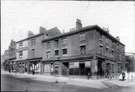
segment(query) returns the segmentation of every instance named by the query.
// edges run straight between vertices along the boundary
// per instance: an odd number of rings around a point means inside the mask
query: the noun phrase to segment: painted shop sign
[[[85,67],[89,67],[90,69],[91,65],[91,61],[86,61],[85,63]]]
[[[79,68],[79,62],[74,62],[74,68]]]

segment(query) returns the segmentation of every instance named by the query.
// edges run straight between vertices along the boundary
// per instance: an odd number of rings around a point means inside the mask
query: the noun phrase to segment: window
[[[34,57],[35,57],[35,49],[32,49],[31,52],[31,56]]]
[[[62,40],[63,44],[66,44],[67,42],[67,38],[63,38]]]
[[[55,56],[58,56],[59,54],[59,50],[55,50]]]
[[[66,54],[67,54],[67,49],[65,48],[66,49],[62,49],[63,55]]]
[[[106,47],[106,53],[109,53],[109,49],[110,48]]]
[[[80,46],[80,54],[86,54],[86,47],[87,46],[84,45]]]
[[[45,52],[47,53],[47,58],[50,58],[51,56],[50,51]]]
[[[100,35],[99,40],[102,41],[103,41],[103,36],[100,32]]]
[[[35,45],[35,39],[31,39],[31,45]]]
[[[19,48],[21,48],[23,44],[21,41],[19,44]]]
[[[106,39],[106,43],[108,46],[109,42],[109,39],[107,37]]]
[[[112,55],[114,55],[114,50],[112,48]]]
[[[47,48],[50,48],[50,42],[47,42]]]
[[[55,48],[56,47],[58,47],[58,39],[54,41]]]
[[[101,54],[102,56],[103,52],[103,45],[102,44],[98,47],[100,47],[99,50],[99,54]]]
[[[84,41],[85,39],[85,34],[83,33],[84,34],[80,34],[80,41]]]
[[[19,58],[22,58],[23,54],[23,52],[21,51],[19,51]]]

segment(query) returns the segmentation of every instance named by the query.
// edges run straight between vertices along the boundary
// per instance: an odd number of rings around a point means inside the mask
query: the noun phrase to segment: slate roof
[[[43,32],[45,33],[41,33],[34,35],[30,37],[28,37],[26,38],[16,42],[17,43],[27,40],[32,38],[37,37],[44,34],[48,34],[48,37],[53,37],[59,34],[61,34],[61,33],[57,27],[53,27],[55,28],[49,29],[50,30]]]
[[[87,26],[82,28],[82,29],[72,31],[62,34],[60,34],[54,37],[50,37],[46,39],[42,40],[42,42],[49,41],[50,40],[57,39],[63,37],[72,35],[78,33],[92,30],[93,29],[97,29],[95,30],[100,31],[106,35],[107,35],[111,38],[117,42],[118,42],[123,45],[126,46],[118,40],[110,34],[103,29],[97,25],[90,25],[92,26]]]

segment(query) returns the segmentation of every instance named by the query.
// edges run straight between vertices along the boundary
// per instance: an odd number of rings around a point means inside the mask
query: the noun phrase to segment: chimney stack
[[[35,34],[31,31],[28,32],[28,37],[30,37],[34,35]]]
[[[119,42],[120,40],[119,36],[118,35],[116,38]]]
[[[78,30],[82,28],[82,24],[80,19],[77,19],[76,24],[76,30]]]
[[[39,31],[39,33],[45,33],[46,32],[46,28],[40,26]]]

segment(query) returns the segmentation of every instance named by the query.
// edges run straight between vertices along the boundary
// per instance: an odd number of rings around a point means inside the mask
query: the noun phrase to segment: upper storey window
[[[80,46],[80,54],[86,54],[86,47],[87,46],[84,45]]]
[[[47,42],[47,48],[50,48],[50,42]]]
[[[54,41],[55,48],[56,47],[58,47],[59,43],[58,39]]]
[[[85,33],[81,33],[83,34],[80,34],[80,41],[82,41],[86,40],[85,37]]]
[[[99,40],[102,41],[103,41],[103,34],[101,32],[100,35]]]
[[[107,37],[106,39],[106,43],[108,46],[109,42],[109,39]]]
[[[65,37],[66,38],[62,38],[62,42],[63,44],[67,44],[67,38]]]
[[[19,48],[20,48],[24,45],[23,44],[21,41],[19,44]]]
[[[35,45],[35,39],[31,39],[31,45]]]
[[[23,55],[23,52],[21,51],[19,51],[19,58],[21,59]]]

